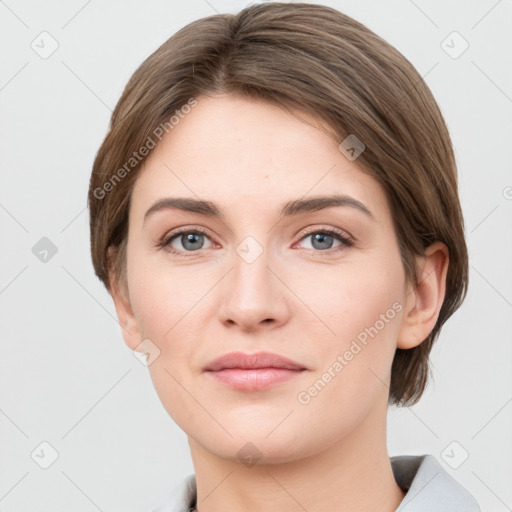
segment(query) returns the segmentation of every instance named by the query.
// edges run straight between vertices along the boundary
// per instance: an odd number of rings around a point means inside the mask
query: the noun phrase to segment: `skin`
[[[162,404],[188,437],[198,490],[197,509],[202,512],[233,510],[272,511],[394,511],[405,496],[394,480],[386,444],[386,417],[391,367],[396,348],[411,348],[422,342],[434,327],[444,297],[448,255],[445,245],[435,242],[418,261],[420,284],[415,289],[406,281],[388,202],[381,186],[338,150],[338,143],[310,117],[294,115],[262,101],[227,95],[197,98],[199,104],[169,132],[150,154],[134,186],[130,208],[127,259],[128,290],[119,287],[111,274],[112,294],[126,344],[133,350],[143,351],[141,340],[148,339],[161,352],[148,368]],[[295,360],[308,369],[288,380],[263,391],[238,391],[214,380],[202,370],[208,362],[230,351],[270,351]],[[299,393],[310,388],[365,329],[371,326],[397,302],[401,309],[306,405],[297,399]],[[289,200],[343,193],[365,204],[373,218],[350,206],[340,206],[280,219],[280,207]],[[169,196],[211,200],[225,212],[222,219],[174,209],[158,210],[144,219],[145,213],[156,201]],[[206,230],[195,242],[203,248],[194,252],[179,235],[165,248],[157,244],[178,228]],[[319,246],[306,230],[339,229],[354,242],[350,247],[334,238]],[[236,248],[250,234],[263,251],[251,264],[239,255]],[[249,466],[238,452],[245,447],[258,461]]]

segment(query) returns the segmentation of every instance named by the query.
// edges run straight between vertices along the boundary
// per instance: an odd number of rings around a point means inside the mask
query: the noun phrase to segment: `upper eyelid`
[[[347,238],[353,239],[352,235],[350,234],[345,230],[340,228],[330,227],[320,227],[315,226],[311,227],[305,228],[307,230],[303,233],[302,237],[319,232],[326,231],[324,232],[329,232],[331,231],[337,234],[345,236]]]
[[[301,228],[294,236],[297,236],[301,231],[305,230],[303,236],[319,231],[329,231],[340,232],[348,237],[353,238],[347,231],[343,229],[330,226],[317,226],[313,225],[305,228]],[[208,228],[198,227],[185,227],[183,228],[176,228],[176,230],[171,230],[171,232],[165,234],[162,238],[164,239],[168,239],[172,237],[186,233],[197,232],[210,236]]]

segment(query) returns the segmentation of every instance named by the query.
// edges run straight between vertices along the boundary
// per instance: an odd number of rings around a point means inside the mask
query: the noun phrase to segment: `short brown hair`
[[[119,284],[126,288],[126,248],[130,195],[143,161],[138,152],[154,135],[159,126],[170,126],[169,119],[191,100],[202,95],[237,94],[264,100],[287,109],[305,112],[326,123],[340,142],[352,133],[367,146],[355,162],[360,169],[374,177],[383,187],[390,205],[407,279],[417,286],[415,255],[423,255],[425,248],[435,241],[444,242],[450,254],[445,296],[435,328],[422,343],[408,350],[398,349],[393,360],[389,402],[396,405],[411,405],[417,402],[425,389],[429,372],[429,354],[442,326],[465,299],[468,281],[468,259],[463,220],[457,189],[457,169],[450,137],[441,112],[429,88],[410,62],[397,50],[362,24],[332,8],[308,3],[281,4],[269,3],[247,7],[237,14],[218,14],[194,21],[174,34],[140,65],[129,81],[112,115],[110,129],[95,158],[89,188],[90,227],[92,260],[96,274],[109,290],[112,274]],[[116,249],[113,261],[108,258],[108,247]]]

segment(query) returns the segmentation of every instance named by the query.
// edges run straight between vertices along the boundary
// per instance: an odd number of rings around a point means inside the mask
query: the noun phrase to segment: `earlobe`
[[[110,291],[115,307],[123,338],[128,347],[133,351],[141,344],[141,336],[137,321],[133,312],[127,287],[122,285],[117,278],[115,272],[113,263],[114,259],[115,250],[112,246],[108,248],[109,268],[109,285]]]
[[[425,255],[417,258],[418,278],[418,285],[408,292],[405,301],[404,315],[398,337],[397,348],[406,349],[412,348],[422,343],[429,335],[435,326],[444,300],[446,287],[446,279],[449,262],[449,254],[446,245],[441,242],[436,242],[425,249]]]

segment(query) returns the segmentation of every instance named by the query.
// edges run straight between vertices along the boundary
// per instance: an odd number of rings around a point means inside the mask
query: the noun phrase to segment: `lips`
[[[288,358],[268,352],[261,352],[253,354],[246,354],[239,352],[233,352],[220,357],[209,363],[204,369],[205,374],[225,386],[241,391],[261,391],[294,378],[307,370],[304,366]]]
[[[224,355],[210,362],[204,369],[206,371],[217,371],[236,368],[245,370],[267,368],[275,368],[293,370],[305,370],[306,367],[288,358],[269,352],[261,352],[253,354],[245,354],[241,352],[233,352]]]

